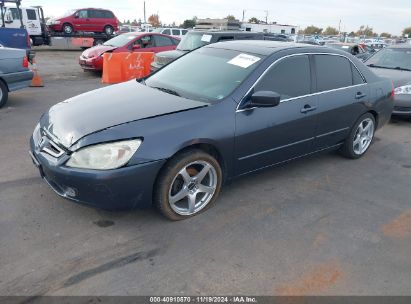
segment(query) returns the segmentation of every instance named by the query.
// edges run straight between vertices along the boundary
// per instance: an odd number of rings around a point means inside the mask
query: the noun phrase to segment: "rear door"
[[[89,27],[90,29],[88,30],[95,32],[101,32],[103,31],[104,23],[104,12],[100,10],[95,10],[89,9],[91,10],[88,10]]]
[[[348,135],[354,123],[360,116],[364,110],[362,103],[368,101],[368,87],[363,77],[351,61],[347,58],[341,55],[322,54],[314,56],[314,65],[316,73],[316,78],[318,98],[318,117],[319,121],[318,128],[316,132],[316,139],[315,146],[317,150],[334,146],[342,142]]]
[[[281,101],[278,106],[270,108],[261,108],[241,109],[236,112],[236,133],[235,150],[236,174],[239,175],[298,157],[312,152],[317,122],[316,114],[317,102],[317,96],[312,94],[314,88],[309,55],[295,55],[295,56],[283,58],[266,71],[243,102],[247,103],[249,98],[254,92],[263,91],[272,91],[281,95]]]

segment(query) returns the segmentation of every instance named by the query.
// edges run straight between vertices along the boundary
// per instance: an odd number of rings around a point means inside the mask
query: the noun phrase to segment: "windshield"
[[[262,60],[264,56],[247,54],[236,51],[210,48],[201,48],[178,59],[147,79],[144,83],[149,86],[172,94],[191,99],[209,102],[215,102],[225,98],[235,90],[258,65]]]
[[[74,14],[77,10],[71,10],[67,11],[61,16],[58,18],[62,18],[70,16]]]
[[[121,47],[126,45],[127,44],[132,40],[136,38],[136,35],[132,34],[124,34],[117,36],[109,40],[102,44],[105,46]]]
[[[210,43],[211,39],[211,35],[207,35],[202,33],[187,33],[183,38],[179,44],[178,43],[177,49],[183,51],[191,51],[198,48],[206,45]]]
[[[386,48],[378,52],[368,60],[367,60],[366,64],[369,66],[373,66],[377,67],[393,69],[404,69],[411,70],[411,49],[404,49]]]

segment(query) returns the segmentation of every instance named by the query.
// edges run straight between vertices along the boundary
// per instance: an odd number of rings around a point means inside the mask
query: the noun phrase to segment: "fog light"
[[[76,197],[77,195],[77,191],[74,189],[70,187],[67,187],[65,193],[66,196],[72,197]]]

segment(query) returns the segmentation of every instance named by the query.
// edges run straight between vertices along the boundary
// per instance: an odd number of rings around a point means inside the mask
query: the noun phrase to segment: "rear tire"
[[[104,33],[109,36],[113,35],[114,31],[114,28],[111,26],[106,26],[104,29]]]
[[[74,31],[73,26],[70,24],[67,23],[63,25],[63,31],[65,34],[69,34],[68,35],[73,33]]]
[[[171,220],[176,221],[186,219],[203,212],[215,204],[220,192],[222,184],[222,172],[221,167],[217,160],[212,156],[198,149],[192,149],[179,154],[170,160],[165,166],[160,173],[155,184],[153,202],[156,208],[166,217]]]
[[[366,113],[359,118],[355,124],[340,150],[340,153],[345,157],[351,159],[358,159],[365,155],[369,148],[371,144],[374,137],[375,132],[376,124],[374,116],[370,113]]]
[[[8,99],[8,89],[4,82],[0,80],[0,108],[1,108],[7,103]]]

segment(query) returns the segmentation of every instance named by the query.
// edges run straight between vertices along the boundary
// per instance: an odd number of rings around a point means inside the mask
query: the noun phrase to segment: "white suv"
[[[184,29],[176,28],[157,28],[159,29],[155,29],[154,32],[157,32],[162,34],[169,35],[179,38],[181,38],[185,35],[187,34],[188,30]]]

